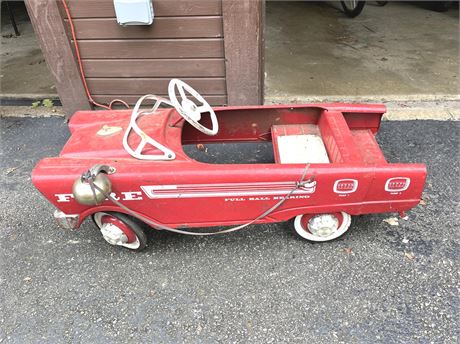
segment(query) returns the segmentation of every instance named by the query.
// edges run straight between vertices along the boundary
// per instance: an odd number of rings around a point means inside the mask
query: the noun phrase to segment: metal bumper
[[[77,228],[78,227],[79,219],[79,215],[68,215],[63,212],[59,210],[55,210],[54,213],[54,217],[57,223],[61,228],[68,229],[72,230]]]

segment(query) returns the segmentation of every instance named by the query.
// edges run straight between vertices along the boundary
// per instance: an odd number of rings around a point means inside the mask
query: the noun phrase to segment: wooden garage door
[[[90,90],[95,100],[106,103],[115,98],[120,98],[132,104],[142,95],[149,93],[165,96],[167,92],[167,85],[170,78],[180,78],[194,87],[213,105],[227,105],[223,33],[222,0],[157,0],[153,2],[155,15],[154,23],[150,26],[139,26],[123,27],[117,24],[113,6],[113,0],[67,0],[74,23],[81,53],[83,65]],[[64,19],[71,39],[68,19]]]

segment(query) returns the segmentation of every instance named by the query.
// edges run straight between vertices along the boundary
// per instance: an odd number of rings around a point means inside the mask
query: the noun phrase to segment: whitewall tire
[[[294,222],[294,229],[299,236],[307,240],[315,242],[324,242],[336,239],[344,234],[349,229],[351,222],[351,216],[344,212],[337,212],[339,213],[321,214],[305,214],[296,216]]]

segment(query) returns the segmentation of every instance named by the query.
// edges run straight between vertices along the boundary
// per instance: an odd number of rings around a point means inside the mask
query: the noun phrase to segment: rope
[[[127,212],[127,213],[153,227],[175,233],[196,236],[208,236],[233,232],[240,230],[269,215],[281,206],[293,193],[311,180],[304,181],[307,172],[310,166],[309,162],[305,167],[302,175],[299,181],[294,188],[285,195],[281,200],[257,217],[249,222],[235,227],[215,232],[194,232],[182,230],[170,227],[156,221],[150,219],[130,209],[100,188],[94,182],[95,175],[90,174],[90,178],[86,172],[82,177],[90,184],[94,195],[96,190],[100,192],[113,203]]]

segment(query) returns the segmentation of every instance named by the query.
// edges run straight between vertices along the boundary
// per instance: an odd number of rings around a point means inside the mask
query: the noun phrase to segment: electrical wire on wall
[[[80,74],[82,79],[83,83],[89,102],[98,107],[100,107],[108,110],[112,109],[113,104],[118,103],[122,103],[125,107],[129,108],[129,105],[124,101],[119,99],[115,99],[111,101],[108,105],[101,104],[95,101],[92,97],[87,84],[86,78],[83,67],[79,48],[73,22],[68,5],[66,0],[61,0],[68,19],[71,31],[72,38],[74,43],[75,51],[79,67]]]

